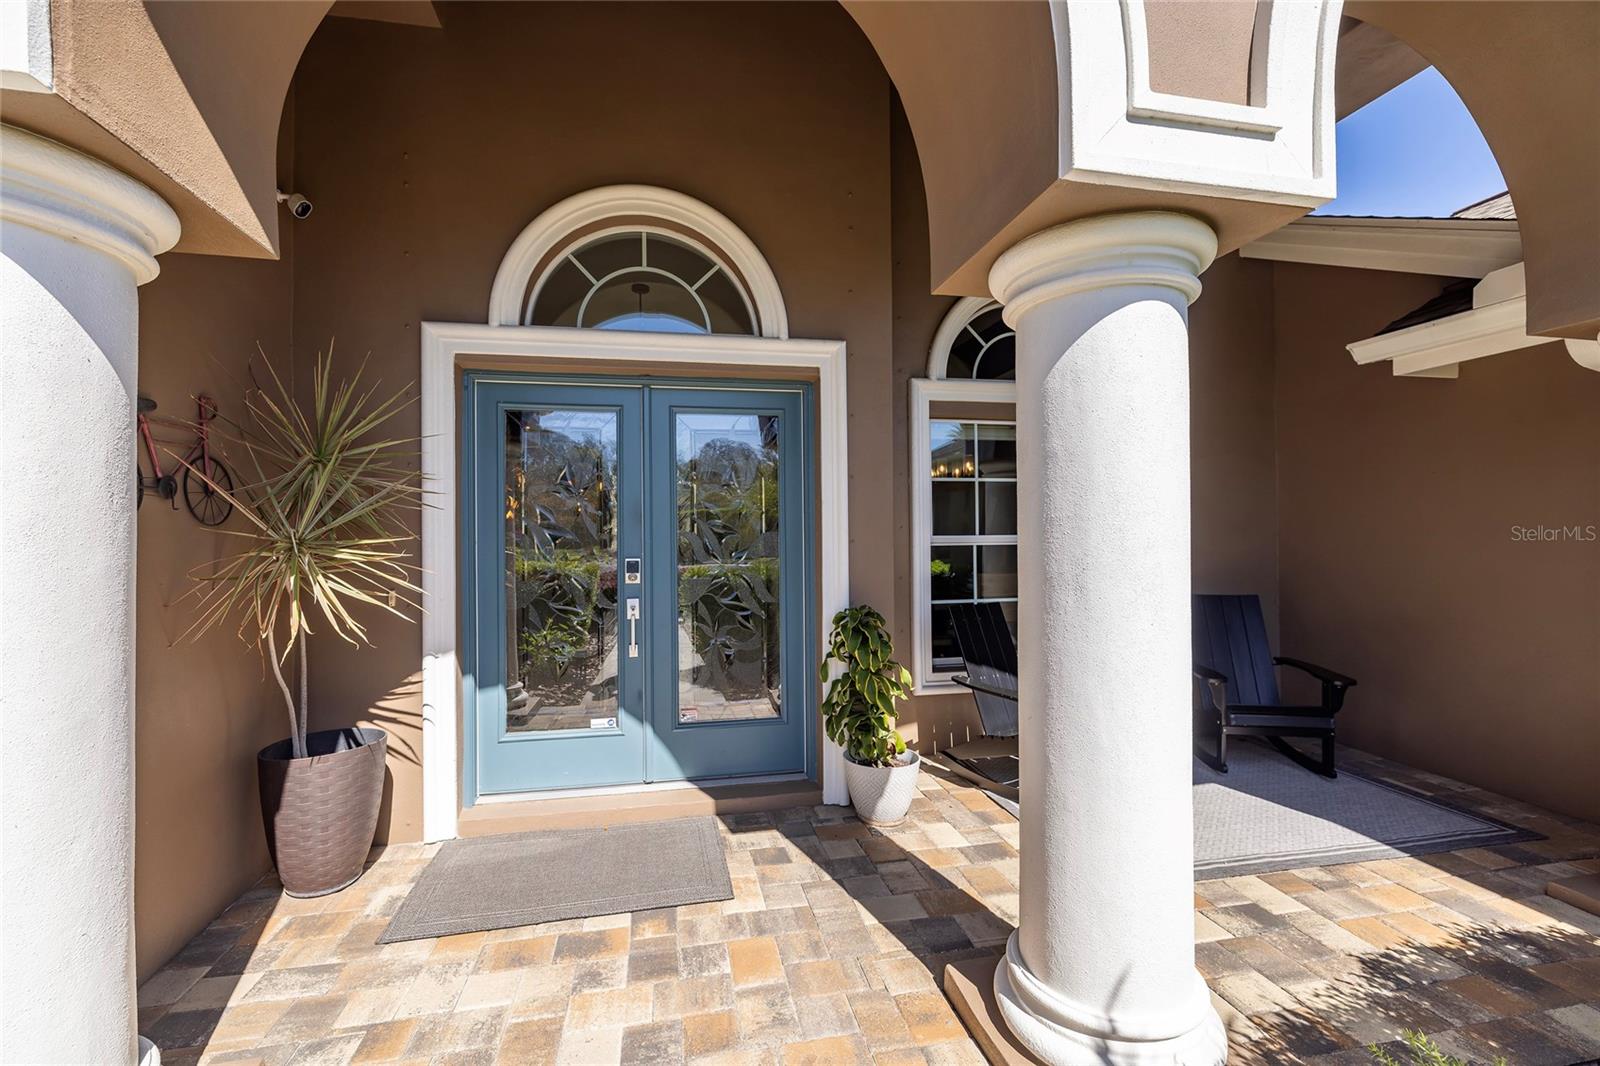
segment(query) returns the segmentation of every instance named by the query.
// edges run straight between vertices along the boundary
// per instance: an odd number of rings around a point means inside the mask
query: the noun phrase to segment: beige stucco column
[[[138,337],[137,287],[157,274],[155,256],[177,241],[178,219],[163,201],[138,182],[69,148],[9,126],[0,126],[0,411],[7,485],[0,495],[0,680],[0,987],[0,1062],[119,1063],[134,1061],[136,1024],[133,914],[135,465],[133,443]]]
[[[1187,312],[1217,247],[1213,231],[1190,216],[1131,212],[1074,222],[1036,234],[1001,255],[989,281],[1017,335],[1021,853],[1020,920],[993,981],[1001,1013],[1015,1037],[1048,1063],[1219,1063],[1226,1058],[1226,1035],[1194,964],[1192,902],[1189,394]]]

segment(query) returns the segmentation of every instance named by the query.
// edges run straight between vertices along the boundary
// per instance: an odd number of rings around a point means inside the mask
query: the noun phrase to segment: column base
[[[1217,1066],[1227,1061],[1228,1035],[1202,979],[1195,973],[1195,1000],[1176,1005],[1171,1018],[1137,1020],[1138,1029],[1117,1018],[1079,1018],[1059,1003],[1040,1002],[1046,989],[1022,967],[1014,933],[1004,957],[946,967],[945,990],[990,1062],[1012,1064],[1035,1063],[1050,1066],[1154,1066]]]

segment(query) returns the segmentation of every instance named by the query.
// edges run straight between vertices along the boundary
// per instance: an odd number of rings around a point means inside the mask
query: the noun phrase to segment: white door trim
[[[459,499],[456,486],[459,466],[458,387],[462,357],[526,360],[534,370],[539,360],[593,361],[599,370],[614,362],[717,365],[735,372],[749,368],[795,368],[813,370],[818,374],[819,499],[821,540],[821,618],[824,624],[849,603],[846,351],[843,341],[638,333],[546,327],[424,322],[421,327],[421,470],[431,497],[421,516],[421,558],[424,613],[422,621],[422,705],[423,840],[431,841],[455,838],[461,803],[461,674],[458,647]],[[825,803],[848,803],[842,750],[823,736],[820,767]]]

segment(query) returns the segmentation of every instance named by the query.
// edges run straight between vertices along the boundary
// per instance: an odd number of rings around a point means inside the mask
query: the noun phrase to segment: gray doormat
[[[651,823],[627,824],[604,828],[547,831],[448,841],[424,870],[379,940],[379,944],[729,899],[734,894],[715,818],[702,817]]]
[[[1332,780],[1313,774],[1263,744],[1241,741],[1229,747],[1229,774],[1219,774],[1195,759],[1193,781],[1196,879],[1207,879],[1434,853],[1542,839],[1539,835],[1401,787],[1344,769]],[[968,758],[965,766],[952,757],[952,767],[979,785],[999,806],[1021,818],[1016,789],[979,777]]]
[[[1400,787],[1342,769],[1335,780],[1311,773],[1264,745],[1243,743],[1229,746],[1229,774],[1220,774],[1195,759],[1194,771],[1195,874],[1198,880],[1423,854],[1541,839],[1538,835]]]

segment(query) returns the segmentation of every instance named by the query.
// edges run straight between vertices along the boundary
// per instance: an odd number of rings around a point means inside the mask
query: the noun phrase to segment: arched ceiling
[[[252,0],[223,4],[52,0],[53,92],[0,91],[0,117],[98,156],[151,185],[176,208],[185,227],[179,250],[257,257],[276,255],[279,124],[286,94],[305,44],[329,13],[438,26],[428,0],[384,0],[354,7],[322,0]],[[1009,244],[1045,226],[1090,214],[1136,207],[1188,211],[1210,221],[1226,250],[1270,231],[1308,210],[1316,195],[1280,192],[1255,197],[1250,186],[1173,180],[1120,180],[1115,170],[1086,174],[1079,160],[1063,163],[1094,138],[1063,148],[1062,107],[1075,107],[1057,51],[1086,12],[1042,1],[894,3],[842,0],[883,61],[913,126],[928,194],[934,288],[947,292],[985,295],[988,264]],[[1528,266],[1530,329],[1551,335],[1593,337],[1600,326],[1600,64],[1600,4],[1539,4],[1505,0],[1421,4],[1403,0],[1350,0],[1342,31],[1352,44],[1338,85],[1402,75],[1415,65],[1370,28],[1385,30],[1437,66],[1461,94],[1497,156],[1519,209]],[[1260,72],[1231,70],[1256,54],[1240,37],[1250,29],[1259,40],[1268,8],[1245,0],[1176,7],[1146,0],[1150,88],[1167,99],[1225,109],[1261,103]],[[1197,51],[1226,58],[1229,71],[1211,71],[1183,59]],[[1180,62],[1161,58],[1182,42]],[[1358,49],[1351,31],[1367,24]]]

